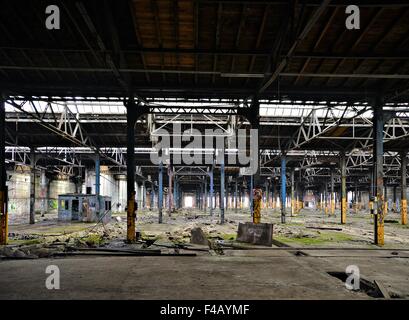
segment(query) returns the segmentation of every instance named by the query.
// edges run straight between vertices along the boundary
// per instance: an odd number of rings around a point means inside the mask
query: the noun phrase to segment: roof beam
[[[287,65],[291,57],[299,43],[306,37],[312,28],[318,20],[327,7],[331,0],[323,0],[321,4],[315,12],[307,23],[303,30],[300,34],[296,39],[288,51],[285,58],[281,61],[272,75],[262,86],[258,91],[259,94],[265,91],[277,78]]]

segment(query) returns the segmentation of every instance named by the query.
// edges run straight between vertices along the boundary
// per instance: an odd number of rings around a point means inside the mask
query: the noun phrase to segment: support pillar
[[[34,225],[35,221],[35,181],[36,175],[35,171],[36,163],[36,158],[35,153],[33,147],[31,150],[31,161],[30,182],[30,210],[29,223]]]
[[[178,207],[178,181],[176,177],[176,175],[173,180],[173,198],[174,208],[177,209]]]
[[[205,175],[204,178],[204,206],[203,210],[204,208],[204,213],[206,214],[208,202],[208,196],[207,187],[208,189],[207,182],[207,175]]]
[[[95,192],[98,197],[100,194],[100,157],[98,152],[95,156]]]
[[[252,174],[250,177],[250,185],[249,196],[250,208],[251,216],[253,216],[253,209],[254,211],[253,204],[253,195],[254,183],[254,179]]]
[[[158,189],[158,204],[159,218],[158,222],[162,224],[163,218],[162,210],[163,206],[163,164],[164,163],[160,162],[159,167],[158,184],[159,182]]]
[[[0,95],[0,245],[6,245],[8,241],[8,219],[7,204],[8,198],[6,182],[6,176],[7,178],[6,170],[5,147],[5,104],[3,95]]]
[[[291,171],[291,217],[295,215],[296,209],[295,191],[294,184],[295,184],[294,175],[294,167]]]
[[[335,214],[335,199],[334,182],[334,170],[335,169],[331,168],[331,185],[330,202],[330,214],[334,216]]]
[[[384,211],[385,217],[388,211],[388,195],[386,182],[385,181],[384,190]]]
[[[146,209],[146,184],[145,179],[142,184],[143,191],[142,192],[142,209]]]
[[[401,202],[400,206],[401,214],[401,221],[402,225],[406,225],[407,223],[407,181],[406,177],[407,167],[407,157],[406,152],[402,152],[401,155]]]
[[[172,168],[169,164],[168,171],[168,176],[169,180],[168,185],[168,216],[171,216],[173,204],[172,189],[172,183],[173,177]]]
[[[394,185],[393,188],[393,199],[392,210],[393,212],[397,212],[397,185]]]
[[[221,218],[221,224],[224,224],[224,208],[225,188],[225,173],[224,154],[224,149],[220,152],[222,152],[221,158],[220,171],[221,176],[220,179],[220,207],[221,215],[220,220]]]
[[[238,194],[238,177],[236,177],[235,186],[234,196],[234,200],[235,212],[237,212],[238,206],[238,200],[237,202]]]
[[[155,196],[154,185],[152,182],[152,185],[150,195],[150,209],[151,211],[154,207],[154,200]]]
[[[374,243],[380,246],[384,246],[384,233],[385,201],[383,184],[383,132],[384,122],[382,110],[383,106],[382,101],[377,97],[374,107],[373,129],[374,139],[374,153],[373,157],[374,161],[374,170],[375,192],[374,229]]]
[[[340,161],[341,177],[341,224],[345,224],[346,223],[347,209],[347,198],[346,177],[346,162],[345,153],[343,153],[342,152]]]
[[[211,167],[209,175],[210,179],[210,215],[213,215],[214,201],[214,161]]]
[[[133,242],[136,240],[135,223],[136,216],[135,199],[135,158],[134,154],[135,146],[135,130],[134,128],[136,120],[136,112],[135,107],[132,103],[127,106],[127,157],[126,161],[127,167],[127,242]]]
[[[127,200],[128,204],[127,209],[127,242],[133,242],[136,240],[135,227],[136,212],[135,203],[135,130],[136,114],[135,105],[132,104],[126,105],[127,109],[126,117],[127,133],[126,160],[126,172],[127,194]],[[94,185],[99,187],[99,182]]]
[[[281,157],[281,222],[284,223],[286,222],[286,157],[284,153]]]
[[[44,217],[47,207],[47,186],[45,170],[41,170],[40,183],[40,188],[41,208],[41,216]],[[80,193],[80,191],[78,191],[78,185],[77,187],[77,193]]]

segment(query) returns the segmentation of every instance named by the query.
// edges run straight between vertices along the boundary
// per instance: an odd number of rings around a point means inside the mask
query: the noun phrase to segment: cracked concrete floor
[[[262,221],[274,223],[274,237],[287,245],[298,248],[304,254],[296,255],[297,250],[273,247],[269,249],[245,250],[225,250],[224,255],[212,255],[207,252],[199,252],[197,257],[78,257],[26,260],[0,260],[0,299],[373,299],[363,292],[353,292],[346,289],[342,281],[327,272],[344,272],[347,265],[358,265],[362,277],[370,281],[379,280],[390,293],[405,299],[409,298],[409,250],[409,228],[398,224],[399,214],[390,214],[387,219],[394,221],[385,225],[385,247],[381,250],[372,244],[372,227],[370,216],[366,213],[350,214],[346,225],[339,225],[339,217],[326,217],[320,212],[304,210],[297,217],[288,217],[286,226],[279,224],[279,211],[263,210]],[[140,214],[137,225],[139,229],[146,234],[159,237],[163,241],[169,241],[169,236],[188,241],[187,230],[192,227],[200,226],[210,235],[222,237],[236,231],[238,222],[250,220],[246,211],[226,211],[227,224],[221,226],[217,224],[218,216],[208,217],[192,210],[165,218],[162,225],[156,224],[156,212],[145,212]],[[11,232],[26,234],[52,231],[70,230],[72,225],[59,225],[57,230],[55,221],[46,221],[34,226],[11,226]],[[61,290],[49,290],[45,289],[46,267],[51,264],[59,265],[61,273]],[[314,227],[341,227],[342,231],[318,230]],[[74,225],[74,230],[83,226]]]

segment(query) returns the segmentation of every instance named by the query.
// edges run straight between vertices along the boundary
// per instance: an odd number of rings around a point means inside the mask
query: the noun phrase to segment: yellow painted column
[[[406,225],[407,223],[407,201],[408,200],[405,199],[401,200],[401,221],[402,225]]]
[[[255,189],[253,195],[253,223],[260,223],[261,219],[261,212],[262,194],[262,190],[260,189]]]
[[[331,197],[331,215],[335,215],[335,200],[333,194]]]
[[[340,166],[341,172],[341,224],[345,224],[346,223],[347,209],[347,198],[346,177],[346,164],[345,153],[342,153],[341,156]]]
[[[385,207],[383,195],[378,195],[377,200],[378,205],[381,209],[382,210],[377,210],[375,230],[376,232],[376,239],[375,243],[380,246],[384,246],[384,224],[385,210],[384,212]]]
[[[342,198],[341,209],[341,223],[344,224],[346,223],[347,206],[347,200],[344,196],[344,198]]]
[[[406,152],[402,152],[400,155],[401,159],[401,201],[400,205],[401,215],[401,221],[402,225],[406,225],[407,223],[407,193],[406,195],[407,187],[407,180],[406,176],[407,170],[407,157]]]
[[[7,199],[6,192],[4,191],[0,191],[0,245],[6,245],[8,241],[8,221],[7,204],[6,197]]]
[[[136,218],[135,211],[135,192],[132,192],[131,198],[128,202],[127,213],[127,241],[129,242],[133,242],[136,240],[135,225],[135,216]]]

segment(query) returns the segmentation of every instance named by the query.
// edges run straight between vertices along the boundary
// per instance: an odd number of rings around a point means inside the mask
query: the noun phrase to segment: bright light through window
[[[187,208],[192,208],[193,206],[193,197],[191,196],[186,196],[184,199],[184,207]]]

